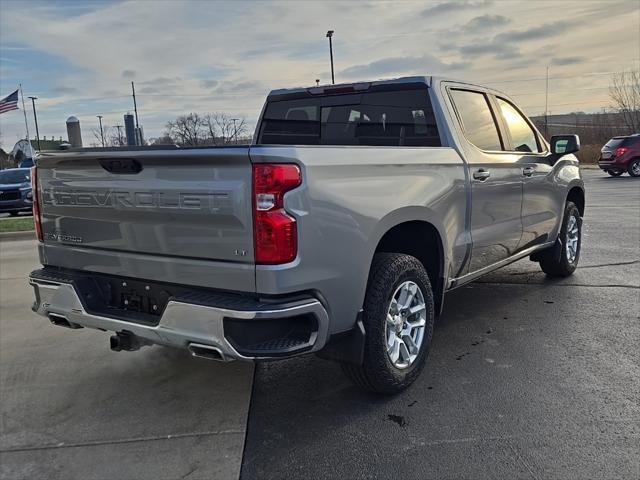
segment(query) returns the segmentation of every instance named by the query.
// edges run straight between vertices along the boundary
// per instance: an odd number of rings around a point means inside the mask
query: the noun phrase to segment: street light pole
[[[326,35],[326,36],[329,40],[330,53],[331,71],[332,84],[335,84],[334,71],[333,53],[332,48],[332,37],[334,33],[334,30],[329,30]]]
[[[122,138],[121,132],[121,128],[123,128],[123,126],[121,125],[115,125],[116,129],[117,127],[118,135],[118,145],[121,146],[122,146],[123,143]]]
[[[39,97],[32,96],[28,97],[32,100],[32,102],[34,117],[36,132],[37,144],[39,152],[41,149],[40,145],[39,132],[37,117],[36,109],[35,104],[35,100]]]
[[[105,147],[105,142],[103,130],[102,121],[103,116],[101,115],[97,115],[98,120],[99,118],[100,132],[101,136],[102,146]]]

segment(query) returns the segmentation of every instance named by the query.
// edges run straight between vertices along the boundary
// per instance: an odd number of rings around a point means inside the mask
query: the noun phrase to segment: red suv
[[[628,136],[618,136],[611,139],[603,146],[598,164],[600,168],[608,173],[612,176],[620,176],[626,171],[631,176],[636,177],[640,177],[640,134],[635,134]]]

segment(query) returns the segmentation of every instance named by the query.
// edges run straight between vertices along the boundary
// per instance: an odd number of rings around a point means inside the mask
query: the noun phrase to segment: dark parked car
[[[612,176],[619,176],[626,172],[631,176],[636,177],[640,177],[640,133],[628,136],[618,136],[611,139],[605,144],[601,150],[601,155],[598,163],[600,168],[608,173]]]
[[[30,168],[14,168],[0,171],[0,212],[4,213],[9,212],[13,217],[22,211],[27,212],[32,212],[32,192],[30,180]]]

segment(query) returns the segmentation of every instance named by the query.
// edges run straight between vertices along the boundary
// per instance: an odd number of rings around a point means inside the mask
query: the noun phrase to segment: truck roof
[[[384,79],[372,81],[359,81],[336,84],[329,84],[307,87],[299,87],[276,89],[269,92],[268,97],[282,97],[293,96],[305,93],[311,93],[322,94],[327,89],[327,93],[336,92],[343,88],[354,88],[354,90],[365,90],[371,87],[385,85],[420,84],[424,84],[428,87],[433,87],[443,81],[447,81],[479,87],[497,93],[504,94],[504,93],[484,85],[458,79],[440,76],[409,76],[390,79]]]
[[[316,89],[338,89],[342,87],[347,87],[351,86],[368,84],[370,86],[401,84],[408,84],[423,83],[430,87],[433,77],[429,76],[413,76],[409,77],[403,77],[391,79],[387,79],[372,81],[360,81],[337,84],[331,84],[308,87],[300,87],[276,89],[269,92],[269,96],[277,96],[301,93]]]

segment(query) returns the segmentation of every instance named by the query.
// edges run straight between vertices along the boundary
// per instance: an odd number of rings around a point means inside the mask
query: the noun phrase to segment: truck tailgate
[[[247,147],[218,148],[68,152],[44,153],[38,157],[38,176],[41,192],[41,209],[45,252],[48,245],[60,255],[60,248],[67,248],[69,255],[84,249],[96,259],[85,267],[101,266],[100,251],[112,258],[114,254],[133,255],[136,260],[147,257],[162,257],[163,261],[212,261],[238,265],[247,274],[247,283],[254,287],[253,270],[248,268],[254,262],[251,193],[251,165]],[[119,273],[127,273],[124,266]]]

